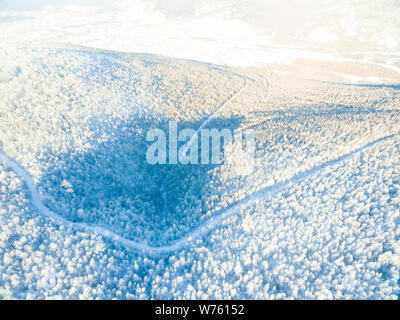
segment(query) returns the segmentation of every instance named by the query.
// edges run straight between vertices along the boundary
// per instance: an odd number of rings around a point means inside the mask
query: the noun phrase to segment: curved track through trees
[[[320,172],[329,167],[334,166],[380,143],[395,137],[398,133],[383,137],[368,143],[362,147],[354,150],[337,158],[327,161],[312,168],[306,171],[295,175],[287,181],[277,183],[269,187],[259,190],[218,213],[205,223],[171,244],[163,246],[152,246],[125,238],[103,227],[79,222],[73,222],[68,220],[45,206],[40,198],[39,193],[30,174],[16,162],[5,155],[0,145],[0,160],[13,170],[24,183],[29,190],[33,206],[38,210],[41,215],[51,218],[57,223],[73,227],[89,233],[97,234],[127,248],[137,250],[147,254],[155,255],[168,254],[186,247],[205,234],[221,225],[228,218],[240,213],[242,209],[248,207],[258,199],[264,199],[273,197],[274,195],[303,181],[309,177]],[[197,134],[233,99],[247,87],[247,81],[243,88],[232,96],[200,126],[196,133]]]

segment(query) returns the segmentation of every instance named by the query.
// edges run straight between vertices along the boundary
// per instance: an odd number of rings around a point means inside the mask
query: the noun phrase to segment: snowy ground
[[[2,0],[0,4],[0,43],[18,43],[27,44],[47,42],[66,43],[127,52],[146,52],[223,64],[245,66],[264,65],[268,63],[279,63],[290,64],[300,57],[317,58],[326,61],[349,59],[400,67],[400,45],[398,39],[400,31],[400,6],[398,0],[382,0],[378,2],[363,0],[263,0],[171,0],[167,2],[163,0]]]
[[[257,0],[239,12],[232,0],[211,9],[208,0],[193,8],[178,1],[168,8],[155,1],[149,7],[138,1],[125,16],[108,11],[34,7],[22,11],[14,1],[1,4],[8,8],[0,16],[0,64],[0,298],[35,299],[49,298],[158,299],[186,298],[327,299],[397,299],[400,295],[400,79],[396,42],[389,42],[398,25],[391,20],[395,15],[383,9],[377,17],[388,20],[385,38],[367,38],[369,46],[359,47],[358,53],[340,50],[346,41],[362,40],[364,36],[337,39],[316,54],[311,52],[320,44],[304,34],[316,28],[302,28],[299,38],[309,40],[288,51],[286,43],[276,46],[290,31],[276,35],[275,44],[256,51],[260,39],[254,37],[269,28],[256,19]],[[166,129],[170,120],[177,121],[180,128],[208,128],[253,129],[256,137],[255,170],[249,175],[241,175],[249,167],[242,154],[234,154],[234,164],[210,165],[150,165],[145,160],[147,131],[156,127]],[[184,37],[188,25],[211,26],[222,14],[227,29],[212,34],[214,38],[195,39],[193,30]],[[115,30],[128,30],[134,22],[134,32],[140,33],[141,16],[154,21],[144,37],[120,35],[111,43],[115,35],[106,21],[115,23]],[[226,21],[234,21],[248,43],[226,35],[234,27]],[[152,52],[237,66],[229,66],[130,51]],[[283,48],[292,59],[301,51],[299,59],[284,63],[274,58],[282,56]],[[379,40],[387,47],[385,53],[371,55]],[[353,14],[370,13],[371,5],[364,5]],[[256,20],[251,28],[243,24],[250,15]],[[91,24],[78,24],[89,19],[100,27],[86,30]],[[64,19],[69,10],[80,13],[70,20]],[[88,48],[81,45],[89,45],[118,51]],[[214,50],[210,43],[217,43],[222,51]]]

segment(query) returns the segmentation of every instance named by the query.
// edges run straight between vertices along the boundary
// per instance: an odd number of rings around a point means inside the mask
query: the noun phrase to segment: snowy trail
[[[361,153],[366,150],[371,148],[380,143],[393,138],[400,133],[389,135],[378,139],[368,143],[361,147],[354,150],[335,159],[329,160],[318,165],[317,165],[310,169],[300,173],[296,174],[288,180],[274,184],[273,186],[262,189],[245,198],[235,205],[235,206],[255,200],[259,199],[263,199],[267,196],[271,197],[282,191],[302,182],[306,179],[322,171],[327,168],[338,164],[356,155]]]
[[[205,120],[200,126],[197,130],[195,134],[191,137],[189,141],[182,150],[180,154],[179,155],[179,159],[181,159],[186,153],[190,147],[193,143],[195,138],[199,135],[200,131],[222,111],[226,106],[228,104],[236,97],[239,95],[247,88],[248,84],[247,80],[245,80],[245,85],[228,99],[223,103],[222,103],[220,107]]]
[[[327,168],[335,165],[384,141],[394,138],[398,133],[380,138],[335,159],[327,161],[293,177],[285,182],[278,183],[270,187],[261,190],[245,198],[226,210],[212,218],[207,222],[174,243],[170,245],[157,247],[158,246],[150,246],[142,243],[136,242],[120,236],[105,228],[67,220],[49,209],[43,204],[41,200],[32,178],[25,170],[14,161],[9,158],[0,151],[0,160],[10,167],[25,183],[31,194],[32,202],[35,207],[42,215],[53,219],[58,223],[77,228],[89,233],[94,233],[116,242],[125,247],[138,250],[150,254],[161,254],[170,253],[182,249],[197,239],[201,236],[222,224],[223,221],[236,214],[240,213],[240,210],[246,208],[253,202],[259,199],[264,199],[267,197],[271,197],[285,189],[286,189]]]

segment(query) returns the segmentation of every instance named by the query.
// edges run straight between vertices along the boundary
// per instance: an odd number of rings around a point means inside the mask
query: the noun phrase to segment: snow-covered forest
[[[399,299],[400,288],[400,76],[396,46],[371,60],[369,48],[358,54],[370,57],[364,61],[355,55],[329,60],[307,55],[287,64],[278,62],[225,64],[184,53],[167,56],[162,52],[135,53],[120,46],[117,39],[114,46],[84,47],[81,39],[72,42],[68,37],[78,31],[69,26],[62,42],[46,41],[46,27],[33,31],[32,43],[26,39],[30,13],[21,12],[9,4],[0,18],[0,299],[318,299]],[[245,131],[252,129],[255,134],[255,159],[249,172],[249,161],[243,153],[231,153],[231,163],[200,165],[151,165],[146,160],[146,133],[154,127],[167,131],[169,121],[176,121],[180,129],[214,128]],[[172,22],[178,3],[171,11],[161,6],[159,12]],[[47,10],[41,15],[59,15],[75,8]],[[240,55],[234,50],[228,61],[236,61]],[[33,20],[38,11],[31,7]],[[129,15],[118,23],[127,23]]]

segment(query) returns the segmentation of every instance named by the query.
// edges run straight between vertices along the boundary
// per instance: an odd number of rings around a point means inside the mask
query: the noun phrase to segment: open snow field
[[[335,11],[336,22],[329,26],[312,19],[307,27],[298,28],[297,38],[308,40],[299,44],[288,27],[267,25],[257,11],[262,2],[253,1],[243,8],[234,1],[223,1],[213,7],[207,0],[196,6],[178,0],[168,7],[153,0],[149,6],[138,0],[121,16],[124,6],[98,8],[77,6],[44,8],[34,1],[29,8],[4,1],[0,20],[0,298],[33,299],[53,298],[76,299],[98,298],[103,299],[289,299],[397,299],[400,295],[400,73],[397,20],[393,20],[399,9],[392,1],[386,1],[392,10],[382,9],[364,33],[347,34],[330,32],[350,23],[330,1],[327,9],[319,8],[321,18]],[[255,134],[255,158],[251,168],[245,154],[232,152],[232,163],[201,165],[151,165],[146,160],[146,133],[153,128],[168,130],[169,121],[177,121],[179,129],[188,128],[196,130],[207,128],[253,130]],[[360,8],[349,6],[355,31],[364,20],[355,19],[363,12],[367,18],[375,7],[365,1]],[[380,19],[387,21],[385,33],[370,34]],[[297,15],[300,27],[310,15]],[[220,21],[227,28],[211,32]],[[350,52],[348,44],[363,42]],[[283,1],[280,10],[285,11],[290,6]],[[326,43],[321,51],[319,34]],[[245,24],[249,17],[253,18],[253,26]],[[242,32],[228,38],[233,29]],[[74,19],[61,19],[72,12]],[[296,43],[297,47],[288,49],[288,43]],[[268,43],[260,34],[272,37]],[[373,52],[379,46],[383,52]]]

